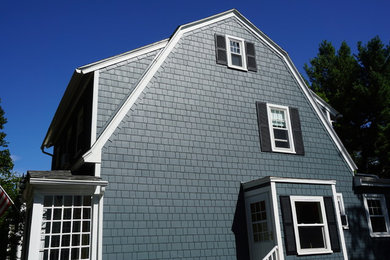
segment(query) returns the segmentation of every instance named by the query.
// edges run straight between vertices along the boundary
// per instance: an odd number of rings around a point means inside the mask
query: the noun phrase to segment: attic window
[[[246,61],[244,58],[245,49],[244,44],[244,40],[242,39],[230,36],[226,36],[226,45],[228,46],[227,53],[228,53],[227,57],[228,61],[228,65],[229,67],[243,70],[247,70]]]
[[[244,71],[257,71],[255,48],[254,44],[246,41],[240,38],[226,35],[215,35],[215,40],[216,54],[217,64],[226,65],[230,68],[236,69]]]

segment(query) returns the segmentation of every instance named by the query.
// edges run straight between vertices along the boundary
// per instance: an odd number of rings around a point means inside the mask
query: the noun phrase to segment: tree
[[[20,179],[13,170],[14,165],[8,148],[8,144],[5,139],[6,135],[2,130],[7,121],[4,115],[4,111],[0,105],[0,185],[4,188],[15,204],[15,206],[9,208],[5,214],[0,217],[0,259],[6,259],[7,256],[11,259],[15,259],[17,246],[20,240],[22,224],[21,226],[22,220],[23,220],[19,209],[20,209],[21,203],[19,199],[19,195],[18,184]],[[9,232],[11,227],[13,232]]]
[[[304,68],[309,78],[310,86],[316,93],[343,115],[335,124],[335,129],[357,165],[360,172],[375,174],[384,177],[390,178],[390,58],[390,46],[382,43],[379,37],[375,37],[365,45],[358,41],[357,47],[358,53],[353,55],[348,45],[344,41],[337,52],[330,42],[324,41],[320,44],[317,56],[310,61],[310,66],[306,64]]]

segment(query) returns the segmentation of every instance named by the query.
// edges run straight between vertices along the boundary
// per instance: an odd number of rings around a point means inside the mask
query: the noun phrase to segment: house
[[[24,194],[28,209],[23,254],[25,259],[303,259],[380,259],[390,253],[389,196],[389,185],[387,181],[356,174],[357,167],[332,128],[330,115],[335,112],[310,91],[285,51],[236,10],[231,10],[178,27],[170,38],[106,59],[76,69],[55,114],[42,145],[42,151],[53,146],[52,171],[30,171],[27,176]]]

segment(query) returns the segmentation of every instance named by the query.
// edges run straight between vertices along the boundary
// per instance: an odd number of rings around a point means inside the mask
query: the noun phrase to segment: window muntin
[[[245,51],[245,47],[244,40],[239,38],[230,36],[226,36],[227,56],[228,66],[234,68],[242,70],[247,70],[247,66],[245,56],[246,55]]]
[[[288,107],[275,105],[267,104],[267,109],[269,122],[271,141],[273,151],[285,152],[289,152],[293,153],[295,152],[292,134],[290,118],[289,111]]]
[[[325,211],[323,199],[322,197],[291,196],[290,198],[291,202],[293,221],[298,254],[302,255],[307,254],[314,254],[331,253],[330,240]]]
[[[91,202],[91,196],[79,196],[67,195],[65,196],[59,195],[44,196],[43,214],[41,232],[40,259],[90,259],[91,229],[91,217],[92,213]]]
[[[390,236],[390,225],[384,196],[381,194],[364,194],[364,202],[366,210],[369,227],[371,236]]]

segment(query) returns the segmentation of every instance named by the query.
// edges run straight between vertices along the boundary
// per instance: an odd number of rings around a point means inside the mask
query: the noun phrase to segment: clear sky
[[[1,105],[9,122],[5,126],[6,137],[15,165],[14,170],[22,174],[29,170],[50,170],[51,158],[41,152],[40,147],[49,125],[67,85],[75,68],[105,58],[131,50],[169,37],[179,25],[194,21],[234,8],[238,10],[255,25],[288,52],[296,67],[304,74],[303,66],[316,56],[319,44],[323,40],[329,40],[338,48],[344,39],[355,51],[357,41],[365,42],[378,35],[386,45],[390,40],[389,16],[390,0],[281,0],[233,1],[229,0],[217,1],[208,0],[186,1],[156,1],[152,0],[136,1],[71,0],[61,1],[25,1],[3,0],[0,4],[0,91]]]

